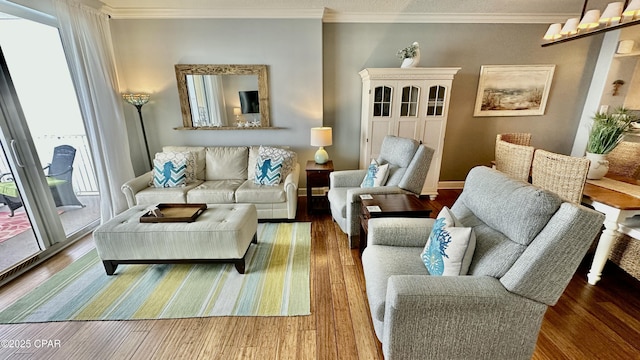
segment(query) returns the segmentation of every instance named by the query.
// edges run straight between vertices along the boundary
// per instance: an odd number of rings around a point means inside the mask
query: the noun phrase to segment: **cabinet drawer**
[[[313,170],[307,172],[307,183],[310,183],[315,186],[328,186],[329,184],[329,176],[330,172],[324,171],[313,171]]]

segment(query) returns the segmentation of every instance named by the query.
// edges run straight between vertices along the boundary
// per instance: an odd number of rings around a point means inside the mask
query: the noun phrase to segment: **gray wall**
[[[462,66],[454,81],[449,120],[446,133],[441,180],[463,180],[471,166],[489,163],[493,156],[495,134],[502,132],[532,132],[534,146],[569,155],[602,41],[602,34],[542,49],[538,44],[548,25],[503,24],[322,24],[321,20],[168,20],[112,19],[111,24],[116,60],[122,91],[143,91],[152,93],[152,101],[143,108],[151,152],[159,151],[163,145],[174,144],[204,145],[259,144],[290,144],[298,153],[302,162],[313,157],[314,149],[309,146],[309,128],[323,124],[334,128],[334,145],[326,148],[338,169],[357,168],[359,153],[360,99],[361,83],[357,72],[367,67],[398,67],[401,61],[394,56],[397,50],[417,41],[421,44],[422,57],[420,66]],[[279,130],[227,131],[178,131],[172,129],[182,124],[173,67],[176,63],[243,64],[269,64],[272,125],[284,128]],[[481,65],[498,65],[503,64],[557,64],[545,116],[525,117],[472,117]],[[146,170],[145,152],[135,107],[123,103],[127,121],[134,167],[137,174]],[[52,14],[50,0],[13,0],[18,3]],[[617,103],[604,94],[603,102]],[[88,4],[100,4],[95,0],[81,0]],[[628,76],[630,66],[625,66],[622,72]]]
[[[149,145],[152,155],[166,145],[288,145],[298,153],[301,165],[307,159],[312,159],[314,151],[309,145],[311,127],[321,126],[323,121],[322,70],[322,24],[320,20],[111,20],[111,28],[121,91],[151,92],[151,101],[142,108]],[[200,64],[265,64],[269,66],[269,85],[272,126],[281,128],[274,130],[173,130],[183,125],[175,76],[174,65],[179,63]],[[145,151],[139,128],[139,122],[136,108],[123,102],[123,106],[128,125],[134,167],[138,175],[146,170]]]
[[[601,35],[543,48],[539,44],[548,25],[481,24],[324,24],[324,105],[325,125],[333,127],[334,145],[327,149],[337,168],[354,168],[358,166],[361,93],[361,81],[358,72],[366,67],[399,67],[401,60],[395,57],[396,51],[418,40],[421,50],[420,67],[462,67],[454,79],[444,149],[440,180],[463,180],[471,167],[482,164],[489,164],[493,157],[495,137],[498,132],[531,132],[533,146],[569,155],[602,39]],[[526,65],[531,64],[557,64],[545,115],[525,117],[472,117],[481,65]]]

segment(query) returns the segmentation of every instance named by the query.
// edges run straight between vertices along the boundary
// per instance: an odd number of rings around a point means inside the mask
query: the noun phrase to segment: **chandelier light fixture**
[[[609,3],[602,13],[597,9],[593,9],[587,10],[588,0],[585,0],[580,18],[571,18],[566,21],[564,25],[560,23],[551,24],[544,36],[542,46],[544,47],[609,31],[629,26],[640,24],[640,0],[627,0],[623,2],[615,2]]]

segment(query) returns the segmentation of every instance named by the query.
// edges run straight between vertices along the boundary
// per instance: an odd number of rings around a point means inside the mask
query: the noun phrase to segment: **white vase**
[[[609,162],[606,158],[606,154],[597,154],[586,152],[586,158],[590,160],[589,170],[587,174],[587,179],[592,179],[594,180],[603,178],[609,169]]]
[[[401,68],[408,68],[417,67],[420,60],[420,51],[418,48],[416,51],[416,55],[412,58],[407,58],[403,59],[403,61],[401,65]]]

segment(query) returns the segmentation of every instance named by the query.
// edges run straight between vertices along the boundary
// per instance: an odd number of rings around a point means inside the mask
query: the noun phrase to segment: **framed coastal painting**
[[[481,67],[480,77],[474,112],[474,116],[522,116],[543,115],[544,113],[555,68],[555,65],[486,65]]]

